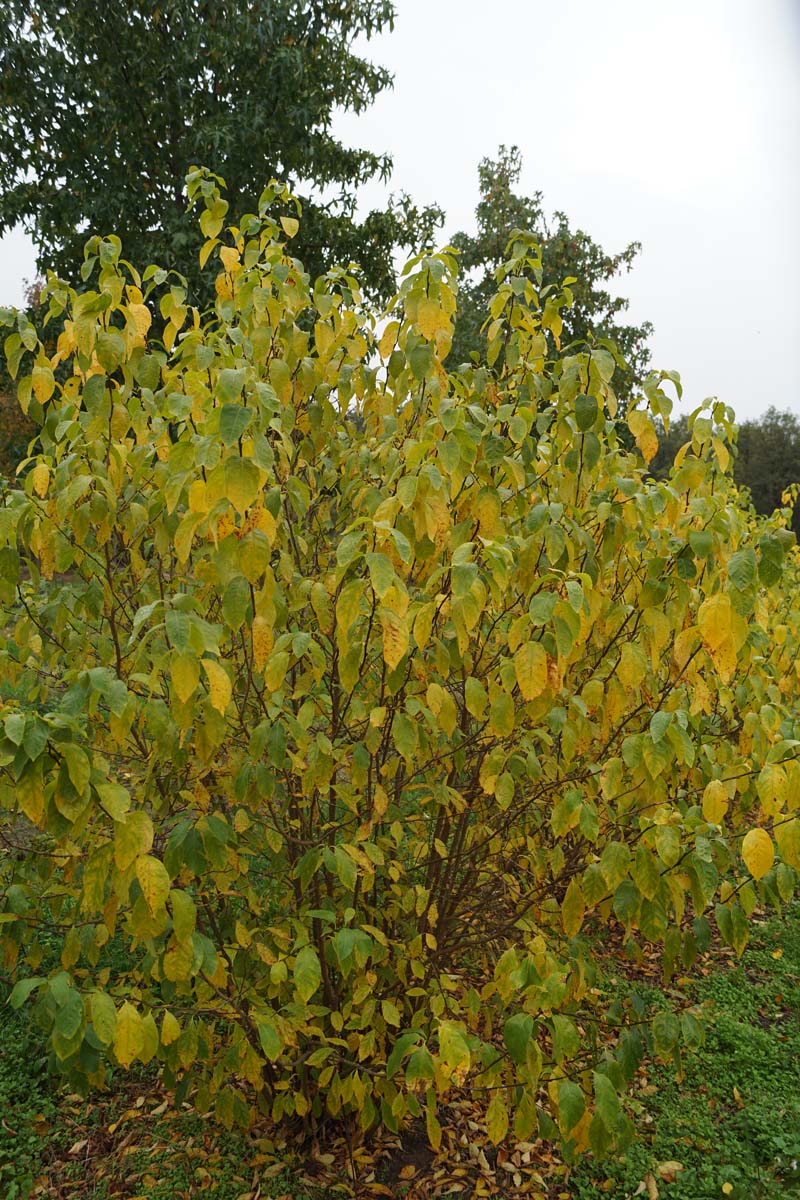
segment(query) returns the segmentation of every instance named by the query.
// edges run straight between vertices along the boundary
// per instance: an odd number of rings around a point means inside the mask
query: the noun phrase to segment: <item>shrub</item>
[[[24,317],[2,313],[21,403],[39,426],[42,452],[0,509],[3,678],[17,698],[2,709],[2,802],[42,831],[32,846],[7,859],[1,930],[6,966],[20,972],[11,1004],[29,1003],[72,1083],[102,1084],[110,1069],[157,1059],[167,1082],[230,1125],[266,1111],[276,1120],[353,1114],[363,1128],[424,1116],[433,1146],[441,1139],[439,1107],[462,1086],[483,1097],[491,1139],[561,1131],[568,1146],[605,1151],[627,1133],[619,1096],[646,1047],[674,1061],[701,1036],[693,1015],[658,1014],[648,1029],[628,1007],[606,1003],[595,936],[617,926],[630,946],[661,945],[666,973],[688,970],[708,937],[710,905],[723,935],[741,951],[753,907],[789,897],[798,865],[797,607],[781,578],[796,567],[791,537],[775,518],[757,525],[731,501],[726,473],[732,416],[722,403],[700,416],[668,482],[647,480],[644,463],[657,448],[652,416],[669,417],[664,375],[649,377],[646,405],[628,413],[629,451],[614,418],[614,357],[606,350],[560,353],[559,330],[569,290],[542,286],[536,246],[515,234],[491,309],[486,364],[445,369],[456,307],[455,261],[449,253],[420,255],[408,268],[387,320],[363,306],[355,277],[339,268],[312,282],[289,252],[297,218],[270,216],[289,196],[272,186],[255,214],[223,232],[218,181],[198,170],[188,178],[211,253],[221,261],[215,312],[189,310],[180,279],[151,266],[140,278],[112,238],[88,242],[85,291],[50,278],[45,304],[65,324],[51,358]],[[34,973],[55,939],[61,964],[47,975]]]

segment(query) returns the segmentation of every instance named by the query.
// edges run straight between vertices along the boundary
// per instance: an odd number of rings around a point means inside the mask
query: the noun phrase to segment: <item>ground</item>
[[[9,1200],[40,1196],[54,1200],[185,1200],[202,1196],[204,1200],[331,1200],[344,1196],[467,1197],[528,1195],[557,1200],[642,1197],[646,1200],[787,1200],[800,1194],[800,906],[757,924],[741,962],[717,948],[705,961],[695,984],[680,978],[663,990],[650,964],[632,968],[621,962],[617,987],[634,987],[650,1005],[691,1001],[707,1005],[709,1025],[705,1045],[687,1061],[685,1077],[679,1081],[671,1068],[649,1064],[639,1073],[629,1101],[638,1136],[625,1158],[563,1166],[553,1148],[538,1144],[493,1151],[467,1103],[453,1108],[440,1155],[434,1156],[418,1132],[411,1130],[401,1146],[394,1138],[357,1148],[334,1136],[329,1145],[306,1145],[299,1155],[269,1130],[230,1134],[187,1108],[175,1108],[148,1072],[120,1076],[113,1093],[86,1101],[59,1091],[48,1073],[44,1043],[23,1012],[0,1008],[0,1195]]]

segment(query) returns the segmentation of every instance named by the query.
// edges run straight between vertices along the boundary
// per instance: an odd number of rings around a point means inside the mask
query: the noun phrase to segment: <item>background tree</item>
[[[390,158],[343,145],[330,130],[334,109],[359,112],[392,82],[389,74],[352,51],[354,38],[391,26],[395,9],[389,0],[275,0],[263,4],[249,0],[150,0],[127,6],[98,5],[91,0],[9,0],[0,17],[0,234],[22,221],[38,246],[39,266],[72,275],[80,264],[87,232],[114,232],[122,238],[125,257],[191,271],[200,238],[195,222],[185,217],[184,178],[190,164],[202,162],[226,178],[230,203],[238,214],[254,210],[265,183],[274,174],[290,181],[305,205],[299,252],[315,271],[332,261],[359,260],[370,288],[383,294],[393,288],[392,248],[416,242],[431,213],[420,213],[405,197],[358,223],[354,214],[356,190],[369,178],[389,176]]]
[[[651,356],[646,342],[653,329],[648,321],[638,326],[622,323],[620,318],[628,308],[628,300],[611,294],[607,283],[623,271],[629,270],[642,245],[634,241],[617,255],[610,255],[584,231],[572,229],[566,214],[557,211],[550,222],[544,213],[541,191],[525,197],[514,190],[519,180],[522,164],[519,148],[499,146],[497,159],[483,158],[478,167],[480,200],[476,209],[477,233],[458,232],[451,241],[460,252],[460,269],[469,275],[460,286],[458,321],[453,346],[451,364],[467,359],[471,351],[480,350],[485,343],[480,331],[486,316],[488,302],[496,290],[495,271],[506,258],[506,248],[513,229],[534,232],[540,245],[544,277],[552,283],[573,276],[573,306],[561,314],[564,322],[562,343],[613,338],[627,363],[615,378],[615,390],[622,401],[629,400],[633,386],[642,379]]]
[[[789,411],[780,412],[772,405],[760,418],[746,421],[739,426],[736,456],[733,471],[735,482],[749,490],[756,511],[767,516],[781,506],[781,494],[790,484],[800,482],[800,417]],[[659,450],[650,468],[657,478],[667,478],[678,450],[691,438],[687,417],[682,415],[670,424],[669,433],[659,429]],[[800,537],[800,508],[795,507],[792,525],[795,533]]]

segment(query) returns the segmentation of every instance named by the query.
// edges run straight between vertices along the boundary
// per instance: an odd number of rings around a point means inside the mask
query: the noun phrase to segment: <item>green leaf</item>
[[[517,1013],[505,1021],[503,1029],[504,1041],[513,1062],[518,1066],[525,1061],[527,1047],[533,1032],[534,1025],[533,1017],[525,1013]]]
[[[30,977],[28,978],[19,980],[14,986],[11,991],[6,1002],[12,1009],[17,1010],[22,1006],[29,997],[33,991],[37,989],[48,981],[42,977]]]
[[[598,406],[597,399],[593,396],[582,394],[578,394],[575,399],[575,405],[576,421],[578,429],[584,432],[592,428],[597,419],[598,413]]]
[[[59,750],[66,764],[70,780],[79,796],[83,796],[90,779],[91,769],[89,758],[81,748],[73,744],[67,743],[59,746]]]
[[[283,1043],[272,1019],[261,1013],[256,1018],[256,1026],[258,1031],[260,1043],[268,1060],[275,1063],[283,1050]]]
[[[583,1116],[585,1111],[585,1099],[582,1089],[576,1084],[567,1079],[559,1083],[558,1090],[559,1119],[563,1133],[567,1134],[576,1126]]]
[[[297,953],[293,970],[293,976],[298,994],[303,1002],[307,1003],[319,988],[322,977],[320,962],[317,952],[312,946],[306,946]]]
[[[662,1057],[667,1057],[678,1043],[680,1036],[680,1024],[679,1019],[674,1013],[660,1012],[653,1018],[652,1025],[653,1043],[656,1054]]]
[[[227,403],[222,406],[220,414],[220,437],[225,446],[230,447],[237,443],[251,423],[253,416],[252,410],[238,404]]]

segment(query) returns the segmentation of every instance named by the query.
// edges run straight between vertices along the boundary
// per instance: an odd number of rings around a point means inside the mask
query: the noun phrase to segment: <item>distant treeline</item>
[[[745,421],[739,427],[738,442],[733,470],[736,483],[749,489],[754,507],[759,513],[768,514],[781,505],[781,494],[789,484],[800,481],[800,417],[791,411],[779,411],[773,406],[768,409],[760,419]],[[669,433],[659,430],[660,449],[650,465],[655,477],[662,478],[668,474],[676,453],[690,438],[687,418],[683,415],[670,423]],[[792,527],[800,539],[800,503],[794,510]]]

